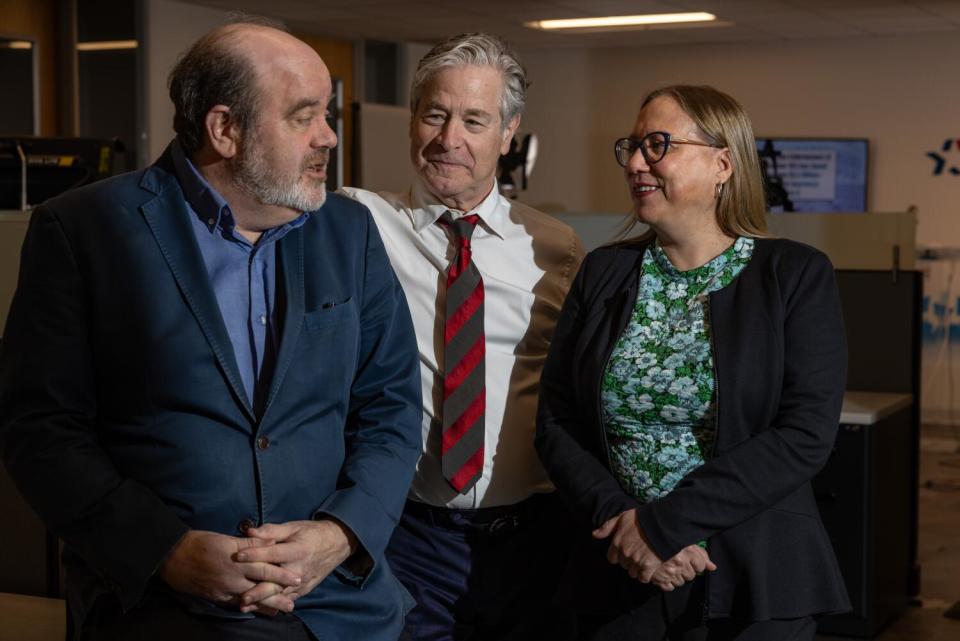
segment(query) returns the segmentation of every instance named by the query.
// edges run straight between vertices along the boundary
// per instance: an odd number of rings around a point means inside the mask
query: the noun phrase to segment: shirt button
[[[215,219],[213,218],[209,218],[207,221],[208,225],[213,226],[215,223]]]
[[[257,438],[256,442],[257,448],[261,450],[265,450],[269,448],[270,444],[270,438],[263,436]]]
[[[239,522],[238,526],[238,530],[241,534],[245,534],[247,531],[255,526],[254,520],[248,518],[244,518]]]
[[[260,315],[258,319],[261,325],[265,326],[267,323],[267,317],[264,315]]]

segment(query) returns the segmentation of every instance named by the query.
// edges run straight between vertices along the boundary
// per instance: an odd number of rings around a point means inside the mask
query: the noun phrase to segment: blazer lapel
[[[302,327],[305,307],[304,296],[304,243],[303,226],[291,231],[278,241],[278,265],[282,280],[282,288],[285,300],[285,309],[283,315],[283,325],[279,351],[263,413],[265,417],[278,392],[286,372],[295,354],[297,344]]]
[[[141,185],[149,189],[156,187],[157,196],[140,207],[141,212],[155,237],[162,253],[190,309],[196,318],[206,339],[217,359],[222,371],[249,419],[254,423],[256,419],[242,383],[232,346],[189,219],[190,213],[174,177],[155,165],[147,173]]]

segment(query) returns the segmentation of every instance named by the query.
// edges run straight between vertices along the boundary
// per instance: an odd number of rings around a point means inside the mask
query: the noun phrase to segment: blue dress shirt
[[[177,140],[172,143],[172,155],[176,174],[191,212],[192,225],[234,353],[249,404],[259,416],[269,388],[279,344],[280,329],[276,298],[276,241],[305,222],[310,213],[305,213],[289,223],[267,230],[254,245],[237,232],[234,218],[227,202],[203,177],[184,153]]]

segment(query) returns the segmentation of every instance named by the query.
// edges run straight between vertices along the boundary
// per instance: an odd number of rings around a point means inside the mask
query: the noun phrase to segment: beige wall
[[[168,95],[167,76],[180,56],[192,43],[209,30],[224,23],[228,15],[226,11],[182,3],[171,0],[147,0],[146,15],[146,37],[148,75],[147,88],[149,151],[149,161],[153,162],[163,151],[174,136],[173,125],[173,107]]]
[[[960,90],[954,61],[960,58],[960,40],[950,35],[926,34],[915,36],[796,41],[774,43],[596,50],[588,52],[524,52],[532,82],[524,127],[540,134],[542,156],[524,200],[554,210],[612,212],[627,212],[629,201],[611,150],[613,140],[629,132],[644,92],[658,85],[675,82],[712,84],[738,97],[752,117],[757,135],[790,136],[866,137],[871,141],[868,204],[873,211],[903,211],[911,205],[919,206],[918,244],[960,245],[960,175],[932,176],[933,162],[925,153],[937,150],[946,138],[960,138]],[[954,151],[955,164],[960,168],[960,151]]]
[[[587,52],[569,51],[555,51],[521,55],[528,70],[529,87],[525,112],[520,125],[520,135],[529,132],[537,133],[539,146],[537,160],[530,178],[528,191],[521,193],[520,199],[546,211],[623,211],[627,205],[604,209],[596,199],[591,198],[591,190],[596,181],[593,175],[605,167],[588,162],[587,152],[596,146],[593,121],[603,119],[603,114],[592,114],[593,103],[591,75],[594,64],[593,56]]]

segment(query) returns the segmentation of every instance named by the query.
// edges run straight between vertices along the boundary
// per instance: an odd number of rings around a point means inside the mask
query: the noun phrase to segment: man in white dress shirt
[[[405,511],[387,552],[391,567],[419,603],[408,616],[405,637],[419,640],[551,638],[545,613],[566,557],[566,518],[533,446],[540,373],[562,302],[583,255],[579,240],[568,226],[545,214],[500,195],[495,176],[499,155],[507,151],[521,119],[527,83],[524,70],[516,56],[498,37],[466,33],[438,44],[421,60],[411,86],[411,161],[419,177],[408,191],[394,194],[344,189],[371,210],[410,305],[418,340],[424,401],[423,431],[424,445]]]

